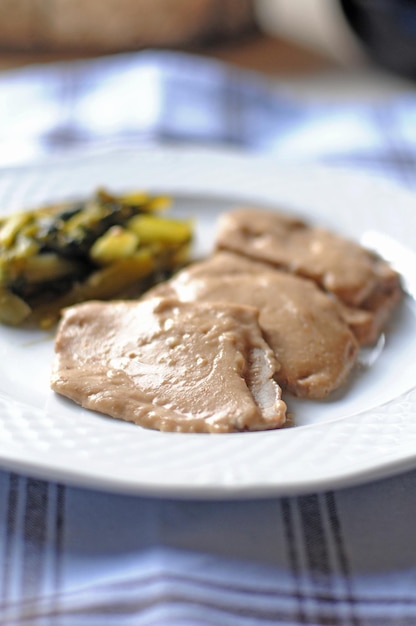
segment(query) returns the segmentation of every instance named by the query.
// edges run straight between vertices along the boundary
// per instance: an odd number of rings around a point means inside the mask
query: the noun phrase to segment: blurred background
[[[151,0],[20,0],[0,0],[0,54],[3,67],[28,62],[35,54],[38,59],[96,55],[152,48],[170,48],[212,52],[222,46],[246,45],[244,62],[257,64],[262,53],[255,46],[262,34],[277,39],[282,43],[271,48],[269,58],[262,61],[269,68],[294,70],[314,68],[323,59],[345,66],[353,66],[371,61],[391,71],[413,76],[416,70],[416,3],[412,0],[270,0]]]
[[[116,142],[169,141],[206,142],[246,149],[266,149],[281,158],[313,158],[333,164],[355,165],[398,177],[407,184],[413,166],[416,143],[414,118],[415,104],[402,96],[413,98],[416,69],[416,0],[205,0],[0,0],[0,164],[17,163],[64,149],[94,145],[114,147]]]

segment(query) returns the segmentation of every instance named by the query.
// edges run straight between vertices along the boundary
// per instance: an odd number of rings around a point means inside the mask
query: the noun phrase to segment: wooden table
[[[185,48],[184,51],[220,59],[240,67],[259,71],[272,76],[296,76],[305,74],[310,75],[325,71],[334,67],[333,62],[315,53],[288,42],[259,34],[255,34],[238,40],[213,46],[201,48]],[[42,63],[91,57],[91,54],[87,55],[79,54],[31,53],[4,52],[0,53],[0,71],[29,65],[35,63]]]

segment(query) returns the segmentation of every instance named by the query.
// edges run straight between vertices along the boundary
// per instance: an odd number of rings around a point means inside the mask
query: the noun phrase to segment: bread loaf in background
[[[254,23],[251,0],[0,0],[0,49],[14,51],[38,51],[107,53],[151,47],[177,47],[197,44],[236,36],[251,29]]]

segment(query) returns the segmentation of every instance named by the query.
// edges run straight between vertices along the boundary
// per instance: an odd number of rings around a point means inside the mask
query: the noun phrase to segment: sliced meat
[[[245,274],[262,274],[276,271],[269,265],[261,262],[257,262],[241,255],[226,251],[220,251],[202,260],[194,262],[180,270],[170,279],[163,282],[149,289],[142,297],[142,299],[156,296],[159,297],[171,297],[175,295],[176,285],[185,285],[194,279],[213,278],[221,278],[225,276],[231,276]]]
[[[192,278],[198,278],[207,276],[212,277],[220,277],[226,275],[251,274],[263,274],[268,271],[275,271],[275,268],[266,263],[252,259],[230,251],[223,250],[216,252],[209,257],[200,261],[192,263],[181,270],[175,275],[174,279],[179,278],[180,280],[187,281]]]
[[[238,273],[233,255],[219,254],[210,259],[191,266],[166,283],[152,290],[153,295],[173,296],[183,301],[231,302],[256,307],[259,311],[259,321],[266,340],[272,348],[281,367],[274,376],[281,387],[300,397],[313,398],[323,398],[343,384],[354,366],[358,352],[358,344],[354,335],[339,313],[339,308],[332,298],[323,293],[312,281],[275,270],[249,273]],[[216,269],[228,260],[230,273],[219,274]]]
[[[402,295],[399,275],[382,259],[374,253],[353,242],[324,229],[310,226],[301,220],[276,211],[243,208],[232,211],[220,217],[216,241],[217,250],[227,250],[268,264],[273,267],[313,280],[323,290],[334,295],[342,304],[345,318],[352,328],[361,344],[372,343],[377,338]]]
[[[263,338],[258,322],[258,313],[254,308],[228,304],[184,303],[174,299],[153,298],[140,302],[88,302],[65,310],[56,336],[55,357],[51,382],[52,389],[86,408],[150,428],[168,431],[221,433],[236,431],[274,429],[284,425],[286,418],[286,405],[281,399],[281,391],[273,376],[279,366],[272,351]]]

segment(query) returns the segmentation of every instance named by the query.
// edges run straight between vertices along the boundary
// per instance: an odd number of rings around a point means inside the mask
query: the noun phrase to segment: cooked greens
[[[116,196],[104,189],[100,189],[87,200],[50,205],[0,218],[0,323],[17,326],[30,321],[46,329],[56,323],[63,307],[89,299],[101,299],[137,295],[159,280],[166,277],[188,261],[193,231],[192,222],[164,216],[161,211],[169,205],[169,198],[135,192]]]

